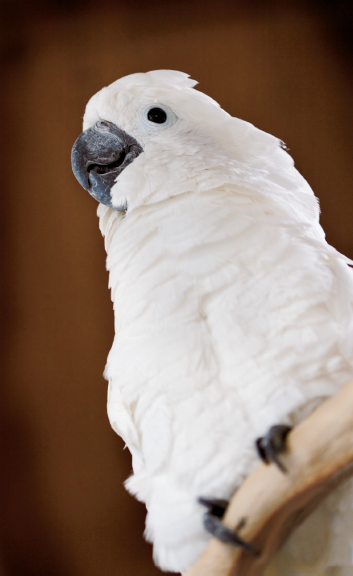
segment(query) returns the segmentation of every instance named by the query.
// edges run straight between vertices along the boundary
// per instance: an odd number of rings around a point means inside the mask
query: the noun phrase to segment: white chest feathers
[[[196,502],[201,495],[228,498],[257,462],[253,441],[273,424],[297,422],[325,397],[332,394],[353,376],[352,315],[353,286],[352,275],[344,259],[309,227],[292,219],[268,198],[250,194],[234,186],[222,186],[199,195],[188,193],[148,206],[142,206],[123,216],[112,210],[100,206],[101,229],[105,235],[108,254],[107,264],[115,313],[115,339],[109,355],[105,374],[109,382],[108,414],[114,430],[122,436],[132,453],[134,474],[127,482],[128,489],[148,505],[147,538],[153,542],[156,562],[167,570],[183,571],[196,559],[209,539],[202,526],[202,508]]]

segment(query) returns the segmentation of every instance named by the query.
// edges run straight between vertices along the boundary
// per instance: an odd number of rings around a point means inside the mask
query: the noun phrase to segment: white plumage
[[[155,562],[164,569],[183,572],[200,555],[209,538],[202,525],[203,508],[196,501],[200,495],[227,499],[258,462],[253,442],[275,424],[296,424],[326,397],[333,394],[353,376],[353,276],[345,258],[327,244],[319,220],[318,202],[278,139],[226,113],[213,100],[192,88],[196,84],[184,73],[169,71],[158,71],[124,77],[96,94],[87,105],[83,128],[89,128],[102,118],[114,123],[136,139],[145,150],[120,175],[112,189],[113,206],[128,205],[126,213],[99,205],[100,228],[105,238],[111,292],[115,314],[115,337],[104,374],[109,381],[108,412],[112,428],[123,438],[132,453],[134,474],[125,482],[128,490],[147,505],[146,538],[153,543]],[[350,553],[353,536],[351,482],[346,482],[293,536],[267,573],[272,575],[351,574],[338,566],[352,566]],[[144,111],[155,103],[168,113],[167,123],[150,125]]]

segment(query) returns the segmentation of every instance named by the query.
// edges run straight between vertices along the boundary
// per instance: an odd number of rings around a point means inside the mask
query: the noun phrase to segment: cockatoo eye
[[[158,137],[161,132],[170,128],[179,120],[171,108],[166,104],[156,101],[151,103],[141,110],[141,115],[139,116],[138,123],[136,127],[138,132],[143,136],[152,137]]]
[[[147,116],[148,120],[155,123],[160,124],[165,123],[167,119],[167,115],[165,111],[163,109],[159,108],[155,107],[157,108],[152,108],[148,111]]]

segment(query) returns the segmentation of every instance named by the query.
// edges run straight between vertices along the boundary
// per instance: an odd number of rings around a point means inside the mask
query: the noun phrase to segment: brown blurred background
[[[96,215],[97,204],[76,182],[70,170],[70,148],[80,132],[85,103],[96,91],[121,76],[138,71],[167,68],[185,71],[200,82],[200,89],[215,98],[228,111],[283,139],[300,169],[321,200],[323,224],[330,243],[353,258],[353,174],[352,119],[353,3],[309,1],[156,1],[10,1],[0,1],[1,14],[1,231],[1,355],[0,430],[1,434],[0,513],[1,519],[0,576],[69,576],[158,575],[151,559],[151,547],[142,540],[145,510],[124,491],[123,482],[131,470],[131,460],[120,439],[111,431],[106,414],[106,383],[101,376],[113,336],[113,314],[107,284],[104,249]]]

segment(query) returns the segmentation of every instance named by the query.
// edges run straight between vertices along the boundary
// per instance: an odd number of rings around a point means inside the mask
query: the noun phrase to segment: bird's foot
[[[257,439],[255,443],[257,451],[259,456],[265,464],[275,463],[280,470],[284,473],[287,473],[286,469],[277,456],[286,450],[286,438],[292,427],[285,425],[276,425],[271,427],[266,435]]]
[[[223,516],[228,505],[228,501],[219,499],[211,499],[200,497],[197,501],[208,509],[207,510],[204,515],[204,527],[206,531],[224,543],[243,548],[245,550],[256,555],[257,551],[255,546],[245,541],[237,535],[237,531],[241,529],[245,524],[245,519],[242,519],[234,531],[228,528],[222,524],[221,519]]]

